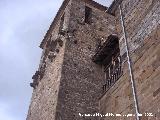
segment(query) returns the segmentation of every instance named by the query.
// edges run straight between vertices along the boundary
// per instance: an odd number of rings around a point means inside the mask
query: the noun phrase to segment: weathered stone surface
[[[115,20],[113,16],[103,11],[96,8],[91,4],[84,1],[76,0],[71,0],[68,4],[64,12],[64,28],[65,30],[58,35],[59,27],[61,22],[59,21],[57,25],[51,33],[51,37],[47,37],[48,41],[44,49],[45,56],[42,55],[43,60],[42,63],[46,60],[46,68],[44,77],[41,80],[36,88],[33,92],[32,101],[31,103],[27,120],[36,120],[34,119],[42,120],[61,119],[65,120],[88,119],[87,117],[80,117],[79,113],[83,114],[86,113],[95,113],[99,111],[99,106],[98,99],[102,93],[102,84],[104,77],[104,73],[101,67],[92,62],[91,58],[95,53],[97,43],[97,39],[104,41],[109,35],[115,32]],[[84,23],[80,24],[85,15],[85,6],[92,8],[92,23],[90,24]],[[97,119],[96,117],[91,119]],[[49,50],[47,53],[45,51]]]
[[[122,0],[122,6],[123,12],[125,19],[125,24],[127,36],[129,42],[129,46],[130,50],[134,77],[135,78],[135,82],[137,94],[137,98],[139,107],[139,112],[143,114],[142,120],[151,119],[155,120],[160,118],[159,108],[160,102],[160,94],[159,90],[160,84],[159,76],[160,70],[159,71],[160,61],[159,57],[160,55],[159,51],[160,45],[160,39],[159,35],[160,29],[159,23],[160,19],[159,9],[160,11],[160,2],[156,0]],[[130,81],[129,74],[125,74],[127,76],[128,88],[124,79],[124,74],[117,83],[104,95],[100,101],[100,110],[103,112],[121,113],[122,114],[130,113],[135,114],[135,109],[133,100],[133,96]],[[125,45],[123,39],[122,27],[121,26],[119,9],[117,9],[116,14],[116,29],[120,39],[120,45],[121,55],[125,54]],[[128,72],[128,65],[123,64],[123,69],[124,73]],[[146,112],[153,113],[154,117],[145,116]],[[110,107],[115,104],[114,100],[117,103],[122,103],[116,107]],[[105,120],[110,120],[121,119],[117,117],[118,118],[105,118]],[[119,96],[124,96],[122,97],[129,96],[125,100],[121,100]],[[119,90],[114,98],[115,88]],[[134,117],[129,118],[125,117],[123,119],[130,120]],[[123,85],[122,87],[120,84],[121,81]],[[132,108],[132,111],[129,109],[128,108]],[[132,105],[128,107],[131,103]],[[115,85],[119,85],[118,87]],[[116,96],[118,96],[118,100],[117,98]]]
[[[109,113],[125,115],[130,114],[135,114],[135,109],[133,96],[128,67],[126,49],[124,38],[122,31],[119,8],[115,12],[115,16],[111,15],[105,11],[104,7],[90,0],[64,0],[68,5],[63,4],[61,9],[59,10],[57,19],[56,20],[56,24],[52,25],[47,33],[45,38],[41,45],[43,51],[39,69],[37,70],[43,73],[39,78],[39,74],[34,77],[36,84],[31,84],[34,88],[27,118],[27,120],[121,120],[135,120],[135,116],[129,117],[124,116],[118,117],[91,117],[79,116],[79,113],[84,114],[91,114],[98,113],[105,114]],[[160,0],[123,0],[121,4],[124,17],[127,36],[127,39],[129,43],[130,56],[132,61],[133,73],[135,80],[135,84],[139,109],[139,112],[143,114],[141,120],[158,120],[160,117],[160,24]],[[103,93],[103,84],[105,80],[105,75],[103,65],[98,65],[92,62],[92,58],[95,54],[98,45],[102,45],[110,34],[117,34],[119,38],[119,44],[122,66],[123,75],[115,83],[106,93]],[[85,6],[92,8],[92,18],[89,23],[85,23]],[[153,113],[154,117],[145,116],[145,113]],[[62,20],[64,23],[62,26]]]

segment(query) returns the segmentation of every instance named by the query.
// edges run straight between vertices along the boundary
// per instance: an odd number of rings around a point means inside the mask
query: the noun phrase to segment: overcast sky
[[[39,63],[42,50],[38,47],[50,25],[63,0],[0,0],[0,120],[25,120],[26,118],[28,109],[30,102],[32,92],[32,88],[29,85],[30,82],[32,82],[32,76],[38,68]],[[94,0],[106,6],[110,5],[112,0]]]

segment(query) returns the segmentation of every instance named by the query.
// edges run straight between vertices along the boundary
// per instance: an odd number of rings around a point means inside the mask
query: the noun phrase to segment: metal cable
[[[132,91],[134,102],[136,113],[136,120],[140,120],[139,116],[139,112],[138,103],[136,91],[135,82],[133,74],[133,70],[132,66],[131,62],[132,63],[130,55],[128,41],[127,40],[126,31],[124,23],[124,19],[121,6],[120,4],[119,6],[121,18],[121,22],[123,30],[125,42],[125,45],[127,54],[127,58],[129,70],[130,79],[132,90]]]

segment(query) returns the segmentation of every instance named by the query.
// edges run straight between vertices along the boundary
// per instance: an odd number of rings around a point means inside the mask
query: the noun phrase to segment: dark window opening
[[[92,15],[92,9],[86,6],[85,9],[85,23],[90,24],[91,23]]]

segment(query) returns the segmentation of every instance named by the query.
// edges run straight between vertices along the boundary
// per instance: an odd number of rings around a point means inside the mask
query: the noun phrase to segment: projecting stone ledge
[[[118,44],[118,39],[117,35],[113,35],[113,34],[107,37],[109,38],[104,42],[102,46],[99,46],[97,50],[95,55],[93,56],[92,61],[96,63],[97,64],[102,64],[104,60],[110,56],[114,53],[115,47],[119,47],[117,46]]]

